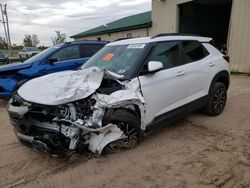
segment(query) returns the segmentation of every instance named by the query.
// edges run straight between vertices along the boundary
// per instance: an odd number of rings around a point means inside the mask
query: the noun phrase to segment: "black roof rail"
[[[68,44],[72,43],[85,42],[101,42],[110,43],[110,41],[100,40],[78,40],[74,41],[65,42],[63,43],[67,44],[70,43]]]
[[[119,38],[115,40],[114,41],[114,42],[124,40],[128,39],[132,39],[133,37],[128,38],[126,37],[122,38]]]
[[[171,36],[202,36],[200,34],[196,34],[184,33],[162,33],[158,34],[154,36],[151,37],[151,39],[158,38],[158,37]]]

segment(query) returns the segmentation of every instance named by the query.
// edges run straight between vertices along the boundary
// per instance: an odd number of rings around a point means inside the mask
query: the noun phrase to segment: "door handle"
[[[176,76],[181,76],[185,75],[185,72],[184,71],[180,71],[176,73]]]
[[[210,67],[215,66],[215,63],[211,62],[209,64]]]

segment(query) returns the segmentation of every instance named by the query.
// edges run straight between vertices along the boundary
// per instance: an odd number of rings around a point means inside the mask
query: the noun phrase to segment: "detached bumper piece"
[[[69,160],[72,154],[73,153],[66,150],[61,146],[58,145],[60,144],[53,143],[53,137],[48,135],[40,136],[29,136],[19,132],[17,132],[16,135],[22,144],[28,147],[37,152],[41,152],[45,154],[49,154],[53,156],[61,159],[66,161]]]

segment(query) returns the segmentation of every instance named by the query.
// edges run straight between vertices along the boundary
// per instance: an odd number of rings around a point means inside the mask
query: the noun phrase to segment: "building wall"
[[[165,0],[165,2],[159,2],[159,0],[152,0],[152,18],[153,26],[150,35],[154,35],[160,33],[166,32],[167,33],[174,33],[178,31],[178,23],[179,17],[178,8],[178,4],[184,3],[192,1],[193,0]]]
[[[250,73],[250,0],[234,0],[233,3],[232,11],[231,16],[231,20],[229,36],[228,45],[229,53],[231,64],[231,70],[233,71],[246,72]]]
[[[148,35],[150,28],[143,28],[141,29],[130,30],[119,32],[111,33],[110,36],[107,34],[93,36],[78,38],[75,40],[97,40],[98,37],[101,37],[101,40],[109,41],[113,41],[118,39],[121,38],[125,38],[127,37],[127,33],[131,33],[132,35],[132,37],[144,37],[148,36]]]
[[[250,0],[233,0],[231,18],[229,31],[228,46],[228,52],[230,57],[231,65],[231,71],[246,72],[250,73],[250,12]],[[185,3],[193,0],[165,0],[165,2],[160,2],[157,0],[152,0],[152,16],[153,26],[150,31],[150,35],[154,35],[158,33],[173,33],[178,32],[179,19],[178,4]]]

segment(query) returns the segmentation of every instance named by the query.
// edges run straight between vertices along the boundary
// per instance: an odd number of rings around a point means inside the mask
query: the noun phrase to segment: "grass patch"
[[[232,76],[233,75],[237,75],[248,76],[250,77],[250,73],[245,73],[241,72],[231,71]]]
[[[18,57],[18,52],[22,51],[20,50],[11,50],[10,58],[11,57]],[[7,54],[8,54],[8,50],[2,50]]]

